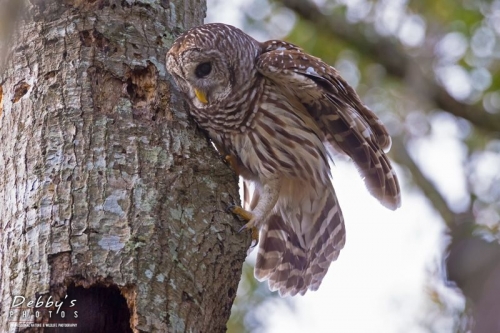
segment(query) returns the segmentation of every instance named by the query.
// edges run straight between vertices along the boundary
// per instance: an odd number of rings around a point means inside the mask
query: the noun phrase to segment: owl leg
[[[253,218],[253,214],[251,212],[247,211],[241,207],[237,206],[233,206],[228,208],[232,213],[238,216],[245,221],[249,221]],[[225,160],[233,170],[238,177],[240,175],[237,160],[235,156],[231,155],[226,155]],[[255,227],[251,227],[252,248],[258,244],[259,233],[259,229]],[[238,231],[240,232],[244,230],[244,227]]]
[[[228,208],[232,213],[238,216],[242,219],[246,221],[251,221],[254,216],[251,212],[247,211],[241,207],[237,206],[233,206]],[[227,154],[225,158],[226,163],[231,167],[238,177],[240,174],[237,159],[234,155]],[[251,231],[252,241],[252,248],[258,244],[259,233],[259,229],[256,227],[250,227]],[[239,230],[240,233],[248,227],[244,227]]]
[[[264,183],[260,192],[259,200],[255,208],[250,212],[247,211],[240,207],[235,207],[231,210],[239,216],[248,221],[248,223],[243,226],[240,231],[251,228],[259,228],[264,223],[274,207],[278,199],[280,190],[280,180],[278,177],[267,181]]]
[[[250,212],[238,206],[232,206],[228,208],[231,212],[246,221],[249,221],[237,232],[241,232],[245,230],[250,229],[252,233],[252,240],[257,242],[258,240],[260,226],[264,223],[274,207],[278,199],[280,190],[280,178],[274,178],[265,182],[260,193],[259,201],[254,209]]]
[[[233,205],[227,208],[232,213],[236,215],[242,219],[248,222],[249,221],[254,217],[252,213],[248,211],[239,206]]]

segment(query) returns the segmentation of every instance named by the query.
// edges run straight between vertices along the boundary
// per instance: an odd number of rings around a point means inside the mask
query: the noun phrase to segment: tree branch
[[[469,121],[476,126],[490,132],[500,132],[500,114],[489,114],[481,107],[477,105],[470,105],[456,100],[441,86],[435,82],[434,78],[429,78],[412,57],[408,56],[395,41],[379,36],[376,40],[370,39],[362,32],[363,25],[355,25],[348,23],[343,15],[324,15],[311,1],[299,0],[276,0],[295,12],[304,19],[309,21],[319,28],[326,31],[351,45],[363,54],[367,54],[376,61],[386,68],[387,72],[396,78],[403,79],[411,73],[413,82],[419,87],[425,87],[424,95],[435,105],[445,111]],[[430,73],[434,71],[430,69],[425,71]]]
[[[398,163],[407,167],[412,174],[415,184],[422,190],[424,194],[430,201],[433,206],[440,214],[448,227],[452,228],[458,216],[450,209],[444,198],[434,185],[422,172],[417,164],[409,154],[402,140],[399,136],[393,136],[392,139],[393,139],[391,151],[392,158]]]

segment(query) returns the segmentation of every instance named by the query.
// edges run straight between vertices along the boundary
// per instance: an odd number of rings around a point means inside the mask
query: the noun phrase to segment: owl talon
[[[259,229],[253,225],[255,221],[253,214],[236,205],[230,205],[226,210],[234,214],[248,222],[239,229],[237,233],[241,233],[246,230],[250,229],[251,233],[252,243],[251,248],[254,248],[258,244],[259,236]]]
[[[240,228],[237,233],[238,233],[238,234],[243,232],[243,231],[247,230],[247,225],[246,224]]]
[[[232,213],[236,215],[242,219],[246,221],[251,221],[254,217],[252,213],[245,210],[242,207],[234,205],[230,205],[227,209],[227,211]]]
[[[254,239],[254,235],[256,232],[258,238],[258,230],[254,225],[254,220],[251,220],[243,226],[238,230],[238,233],[240,233],[246,230],[250,230],[252,233],[252,239]],[[256,229],[257,231],[255,231]]]
[[[250,230],[251,234],[252,242],[252,244],[251,248],[253,248],[258,244],[259,236],[259,230],[257,227],[253,226],[253,221],[250,221],[239,229],[238,232],[239,233],[240,233],[246,230]]]
[[[228,213],[232,213],[232,210],[236,207],[238,207],[234,204],[230,204],[226,207],[225,212]]]

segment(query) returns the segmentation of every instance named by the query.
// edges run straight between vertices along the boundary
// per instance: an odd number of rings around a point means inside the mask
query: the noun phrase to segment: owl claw
[[[254,225],[254,221],[250,221],[247,223],[238,230],[238,233],[240,233],[246,230],[250,229],[252,232],[252,236],[254,232],[254,231],[252,230],[257,229]]]
[[[237,233],[242,233],[243,231],[247,230],[247,225],[246,224],[240,228]]]
[[[255,219],[253,214],[236,205],[231,205],[227,207],[227,211],[232,213],[236,215],[244,220],[248,222],[238,230],[238,233],[241,233],[246,230],[250,229],[251,232],[252,244],[251,248],[254,248],[258,244],[259,236],[259,229],[254,226]]]
[[[257,227],[253,226],[253,221],[250,221],[239,229],[238,232],[239,233],[240,233],[246,230],[250,229],[251,233],[251,238],[252,240],[250,249],[251,249],[255,248],[258,244],[259,236],[259,230]]]
[[[246,210],[239,206],[234,205],[230,205],[229,207],[228,205],[227,211],[232,213],[236,215],[242,219],[246,221],[251,221],[254,217],[254,215],[250,212],[246,211]]]

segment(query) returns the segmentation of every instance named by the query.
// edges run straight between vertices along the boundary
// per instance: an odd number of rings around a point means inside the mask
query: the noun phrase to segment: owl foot
[[[239,229],[238,233],[240,233],[246,230],[250,229],[251,233],[252,243],[251,247],[252,249],[258,244],[259,236],[259,230],[258,228],[254,226],[254,221],[249,221],[249,222]]]
[[[232,205],[231,205],[226,209],[230,212],[236,215],[247,222],[252,220],[254,217],[252,213],[247,211],[241,207],[240,206]]]
[[[240,233],[244,231],[249,229],[251,233],[251,238],[252,240],[251,245],[251,249],[252,249],[257,246],[259,238],[259,230],[257,227],[253,226],[253,221],[250,221],[238,230],[238,233]]]
[[[252,213],[245,210],[241,207],[232,205],[228,207],[228,211],[236,215],[242,219],[248,222],[238,230],[238,234],[244,231],[245,230],[250,229],[251,233],[252,243],[252,248],[256,246],[258,244],[259,234],[259,230],[258,228],[254,226],[255,218],[254,220],[254,215]]]

